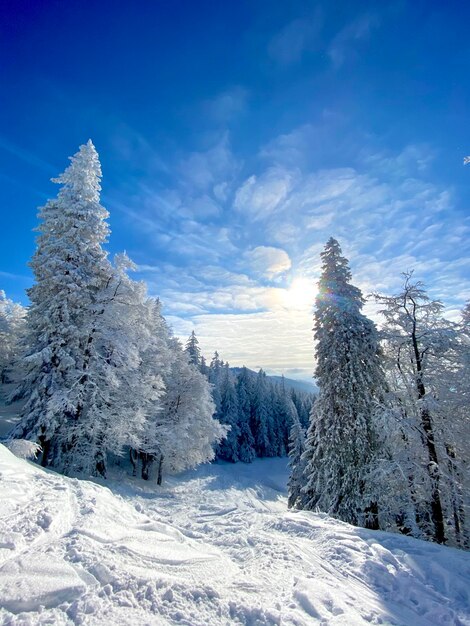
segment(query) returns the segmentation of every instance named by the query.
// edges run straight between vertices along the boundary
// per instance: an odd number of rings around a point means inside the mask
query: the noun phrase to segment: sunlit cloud
[[[252,271],[267,277],[272,278],[277,275],[285,272],[291,268],[292,263],[286,251],[282,249],[268,246],[259,246],[244,253],[244,258],[249,261]]]
[[[236,193],[234,204],[236,210],[249,214],[252,219],[262,219],[274,213],[284,200],[286,200],[294,185],[295,173],[282,168],[273,167],[264,172],[261,176],[252,175],[239,187]]]
[[[162,189],[141,180],[133,201],[124,208],[133,224],[159,248],[175,260],[171,263],[139,257],[139,275],[148,282],[151,295],[162,297],[165,311],[182,340],[194,328],[208,354],[216,349],[234,365],[262,366],[275,371],[288,370],[313,371],[312,309],[321,268],[320,253],[329,235],[338,238],[351,264],[353,280],[366,295],[374,291],[392,293],[400,288],[403,270],[415,269],[417,277],[429,283],[431,297],[443,298],[451,316],[456,317],[462,302],[470,296],[463,278],[470,271],[462,248],[470,233],[470,219],[453,211],[453,189],[440,187],[427,179],[427,171],[436,154],[430,146],[411,144],[396,152],[377,149],[377,142],[363,145],[354,164],[347,167],[323,168],[309,160],[308,149],[317,130],[309,124],[284,134],[260,148],[251,173],[233,151],[226,132],[206,148],[178,157],[177,166],[180,175]],[[377,323],[381,321],[373,304],[367,303],[365,310]],[[266,326],[273,324],[273,338]],[[234,332],[239,340],[233,345]]]
[[[161,296],[166,311],[183,341],[192,328],[200,335],[201,345],[209,353],[216,349],[234,365],[262,366],[275,371],[294,369],[313,371],[312,312],[321,265],[320,254],[329,235],[338,238],[351,264],[354,282],[367,295],[375,291],[392,293],[400,288],[403,270],[415,269],[418,278],[430,282],[431,296],[443,298],[452,316],[468,295],[461,278],[470,270],[458,246],[469,239],[470,220],[452,212],[453,192],[427,180],[426,171],[435,154],[429,146],[408,145],[396,153],[363,148],[353,166],[321,169],[304,158],[304,135],[316,131],[304,126],[273,140],[259,151],[254,173],[240,171],[240,161],[233,152],[226,136],[207,150],[193,153],[180,161],[182,169],[194,167],[194,173],[154,196],[151,188],[144,191],[143,211],[135,221],[175,258],[175,263],[144,263],[139,266],[139,274],[148,281],[151,294]],[[364,309],[377,323],[381,321],[372,302]],[[212,171],[212,164],[220,157],[220,164]],[[161,225],[152,231],[152,223]]]

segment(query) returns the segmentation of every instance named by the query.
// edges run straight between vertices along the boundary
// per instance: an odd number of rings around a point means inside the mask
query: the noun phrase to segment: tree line
[[[225,437],[216,447],[216,458],[231,462],[250,462],[255,458],[286,456],[288,451],[290,429],[294,421],[300,421],[304,427],[308,426],[311,409],[315,398],[313,394],[289,388],[283,377],[279,383],[271,380],[261,368],[257,374],[245,367],[232,370],[220,357],[217,350],[208,366],[201,352],[196,334],[192,331],[185,348],[191,362],[196,367],[207,377],[211,385],[213,398],[215,405],[215,418],[229,429]]]

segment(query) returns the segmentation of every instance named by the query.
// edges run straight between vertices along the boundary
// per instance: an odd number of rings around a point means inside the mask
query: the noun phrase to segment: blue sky
[[[103,203],[111,213],[110,253],[125,249],[140,267],[137,277],[147,280],[152,295],[160,295],[176,332],[185,337],[194,327],[208,355],[216,348],[234,365],[247,365],[307,378],[313,369],[311,309],[319,270],[319,253],[330,234],[338,239],[350,261],[355,283],[367,293],[373,290],[392,292],[400,285],[400,273],[413,268],[433,296],[442,299],[452,317],[470,296],[470,166],[463,167],[463,157],[470,153],[469,107],[470,9],[465,3],[419,2],[362,2],[182,1],[114,2],[16,0],[2,3],[0,26],[1,81],[0,186],[2,205],[0,285],[12,299],[26,302],[24,291],[32,279],[26,264],[33,251],[37,208],[57,192],[49,179],[65,169],[68,157],[91,136],[100,154],[103,170]]]

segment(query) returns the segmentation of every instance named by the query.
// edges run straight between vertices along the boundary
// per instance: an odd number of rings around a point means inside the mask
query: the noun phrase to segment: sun
[[[294,278],[289,288],[286,289],[284,298],[286,308],[299,310],[312,309],[316,291],[316,289],[314,281],[305,277],[299,277]]]

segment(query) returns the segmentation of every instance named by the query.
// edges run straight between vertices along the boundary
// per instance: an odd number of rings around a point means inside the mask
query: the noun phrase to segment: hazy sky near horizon
[[[37,208],[58,191],[50,179],[67,167],[67,157],[91,136],[100,154],[103,171],[103,203],[110,212],[111,238],[108,247],[112,254],[125,249],[139,267],[136,277],[148,281],[150,293],[162,297],[165,312],[178,335],[187,336],[194,327],[207,357],[216,349],[232,363],[308,379],[313,369],[312,306],[319,273],[319,253],[329,236],[337,237],[350,261],[355,283],[367,294],[374,289],[391,293],[400,286],[401,272],[412,269],[453,317],[470,296],[470,166],[463,166],[463,157],[470,153],[469,107],[470,5],[425,1],[360,2],[177,1],[145,2],[6,0],[0,10],[1,83],[0,190],[2,205],[0,284],[10,298],[27,303],[24,290],[33,282],[27,263],[33,251]]]

